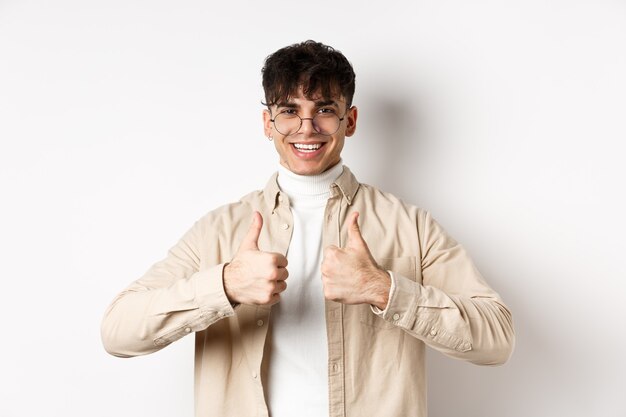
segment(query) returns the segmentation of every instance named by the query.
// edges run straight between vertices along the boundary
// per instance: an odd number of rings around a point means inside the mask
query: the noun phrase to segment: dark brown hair
[[[302,86],[304,96],[308,98],[317,93],[321,93],[322,97],[328,99],[336,95],[341,95],[346,100],[348,109],[351,105],[355,89],[355,74],[351,64],[342,53],[329,46],[311,40],[281,48],[267,57],[262,72],[263,86],[265,93],[265,105],[270,106],[286,101],[297,94],[298,88]]]

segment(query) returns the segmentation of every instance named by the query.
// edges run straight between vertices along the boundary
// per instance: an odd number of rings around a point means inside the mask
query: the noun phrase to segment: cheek
[[[344,140],[343,139],[335,141],[333,152],[334,153],[339,153],[342,151],[344,144]]]
[[[283,138],[275,138],[274,141],[276,149],[280,152],[286,152],[288,151],[290,146],[288,143],[284,142],[281,139]]]
[[[285,142],[284,144],[281,139],[281,138],[275,138],[274,141],[275,148],[278,154],[280,155],[281,159],[287,159],[291,152],[289,144]]]

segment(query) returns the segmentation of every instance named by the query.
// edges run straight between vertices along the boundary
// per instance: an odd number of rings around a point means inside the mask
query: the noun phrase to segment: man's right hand
[[[286,280],[288,276],[286,257],[279,253],[265,252],[259,250],[258,240],[263,224],[263,219],[259,212],[254,211],[253,221],[235,256],[229,264],[225,266],[223,273],[223,281],[226,294],[231,303],[235,303],[255,305],[271,305],[280,301],[280,293],[286,289]]]

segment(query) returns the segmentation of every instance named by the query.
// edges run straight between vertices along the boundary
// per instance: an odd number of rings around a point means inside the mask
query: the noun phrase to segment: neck
[[[301,175],[293,173],[283,166],[279,164],[278,184],[281,190],[288,195],[291,202],[296,204],[303,203],[308,204],[325,203],[330,195],[330,185],[340,176],[343,171],[343,165],[341,161],[339,163],[321,174],[313,175]]]

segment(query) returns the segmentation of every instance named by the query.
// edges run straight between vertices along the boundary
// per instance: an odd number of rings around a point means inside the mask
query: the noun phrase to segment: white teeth
[[[320,143],[313,144],[309,144],[293,143],[294,147],[301,151],[306,152],[312,152],[320,148],[323,145]]]

